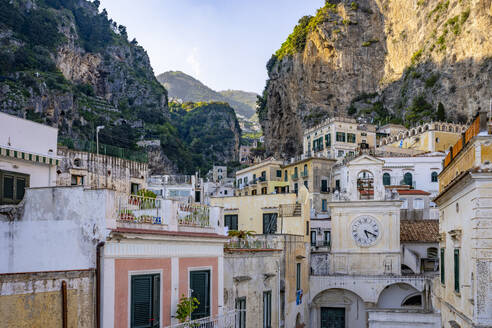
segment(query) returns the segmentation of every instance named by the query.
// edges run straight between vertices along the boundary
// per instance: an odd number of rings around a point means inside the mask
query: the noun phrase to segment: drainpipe
[[[105,242],[99,242],[96,247],[96,328],[100,328],[101,326],[100,320],[101,304],[101,250],[102,248],[105,244]]]
[[[281,309],[281,294],[280,290],[281,286],[280,279],[280,264],[278,260],[277,263],[276,261],[277,265],[278,285],[278,327],[280,327],[280,321],[281,315],[280,317]]]
[[[67,311],[68,313],[67,307],[68,309],[67,302],[67,286],[66,281],[62,281],[61,287],[62,291],[62,326],[63,328],[67,328],[68,326],[68,318]]]

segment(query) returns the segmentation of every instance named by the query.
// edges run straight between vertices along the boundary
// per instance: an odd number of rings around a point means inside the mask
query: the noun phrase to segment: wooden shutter
[[[152,311],[152,289],[153,275],[139,275],[137,276],[132,276],[131,283],[131,328],[146,328],[151,327]]]
[[[459,275],[460,271],[459,256],[459,249],[455,249],[454,252],[454,289],[458,294],[460,291],[460,284],[459,286],[460,281],[460,277]]]
[[[196,297],[200,303],[197,309],[191,315],[192,320],[210,316],[210,271],[206,270],[200,271],[190,271],[190,287],[192,290],[192,297]]]
[[[272,292],[268,291],[263,293],[263,328],[271,328],[271,293]]]
[[[301,263],[297,263],[296,266],[296,289],[299,290],[301,289]]]
[[[441,284],[445,284],[445,250],[446,249],[442,248],[440,250],[440,266]]]

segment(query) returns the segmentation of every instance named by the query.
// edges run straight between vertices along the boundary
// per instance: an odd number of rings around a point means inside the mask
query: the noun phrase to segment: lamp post
[[[99,141],[98,137],[99,131],[105,128],[105,126],[97,126],[96,131],[96,152],[98,156],[99,154]]]

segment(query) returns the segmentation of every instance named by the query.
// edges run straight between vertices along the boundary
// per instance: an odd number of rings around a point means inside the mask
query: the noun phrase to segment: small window
[[[404,184],[407,185],[412,186],[413,184],[413,177],[411,173],[409,172],[408,172],[404,174]]]
[[[339,142],[345,142],[346,140],[346,134],[343,132],[336,132],[336,141]]]
[[[191,271],[190,274],[189,287],[192,291],[191,296],[196,297],[199,303],[197,308],[193,311],[191,315],[191,319],[194,320],[210,316],[211,311],[210,300],[210,270],[200,270],[198,271]]]
[[[306,181],[308,180],[304,181],[304,185],[307,189],[308,187],[308,181]]]
[[[312,230],[314,231],[311,231],[310,239],[311,245],[312,246],[316,246],[316,231]]]
[[[383,176],[383,185],[387,186],[391,185],[391,177],[389,173],[384,173]]]
[[[446,249],[442,248],[440,250],[440,272],[441,284],[445,285],[445,250]]]
[[[75,160],[74,158],[74,166],[79,167],[81,167],[81,160],[80,158],[76,158]]]
[[[84,185],[84,176],[78,175],[72,175],[71,178],[71,185],[73,186],[77,185],[82,186]]]
[[[438,173],[434,171],[434,172],[431,173],[431,182],[438,182]]]
[[[131,327],[159,327],[160,325],[159,321],[160,309],[160,274],[153,274],[151,275],[133,275],[131,278]],[[148,324],[152,322],[152,326]]]
[[[240,297],[242,298],[237,298],[235,304],[236,302],[235,307],[238,312],[236,321],[237,323],[235,327],[238,328],[246,328],[246,297]]]
[[[228,191],[226,190],[224,190],[224,195],[227,195],[228,193]]]
[[[131,194],[137,194],[140,188],[139,184],[135,183],[131,183]]]
[[[454,252],[454,288],[455,292],[459,293],[460,291],[460,258],[459,249],[455,249]]]
[[[238,230],[238,215],[225,215],[224,220],[224,225],[230,230]]]
[[[325,143],[327,147],[330,147],[331,145],[331,134],[326,134],[325,137]]]
[[[327,210],[327,201],[326,199],[322,199],[322,212],[326,212]]]
[[[419,198],[418,198],[414,200],[414,204],[413,204],[414,209],[418,210],[423,209],[424,209],[424,200]]]
[[[352,133],[348,133],[347,136],[347,142],[352,143],[356,143],[356,135]]]
[[[340,180],[338,178],[335,182],[335,188],[338,192],[339,191],[341,190],[340,184]]]
[[[331,238],[331,231],[324,231],[324,237],[323,242],[324,240],[324,246],[330,246]]]
[[[284,181],[286,181],[287,183],[288,179],[288,171],[286,170],[284,170]]]
[[[267,194],[267,187],[262,187],[261,190],[261,194],[263,195]]]
[[[272,317],[271,308],[272,310],[271,299],[271,291],[265,291],[267,292],[263,292],[263,328],[272,328],[271,321]]]
[[[321,181],[321,192],[328,192],[328,180],[324,179],[322,180]]]
[[[282,176],[282,171],[280,170],[276,170],[276,176],[277,178],[281,178]]]
[[[309,221],[306,221],[306,236],[310,235],[309,234],[310,228]]]
[[[16,204],[20,202],[24,197],[25,189],[29,187],[29,176],[27,175],[4,171],[0,171],[0,205],[7,204]]]
[[[263,216],[263,234],[275,234],[277,231],[277,213],[264,213]]]
[[[338,157],[343,157],[345,153],[344,152],[343,150],[339,150],[338,153]]]

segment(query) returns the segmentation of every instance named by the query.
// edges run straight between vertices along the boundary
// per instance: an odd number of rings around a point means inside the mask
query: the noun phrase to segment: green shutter
[[[446,249],[442,248],[440,250],[440,267],[441,283],[444,284],[445,284],[445,250]]]
[[[151,327],[152,311],[152,289],[153,275],[139,275],[137,276],[132,276],[131,287],[131,328],[144,328]]]
[[[297,263],[296,266],[296,289],[299,290],[301,289],[301,263]]]
[[[210,271],[206,270],[201,271],[190,271],[190,288],[192,291],[192,297],[196,297],[199,302],[197,309],[192,312],[191,318],[193,320],[201,318],[210,316]]]
[[[460,274],[459,253],[459,249],[455,249],[454,252],[454,289],[458,294],[460,291],[460,287],[459,282],[460,284],[460,279],[459,272]]]

